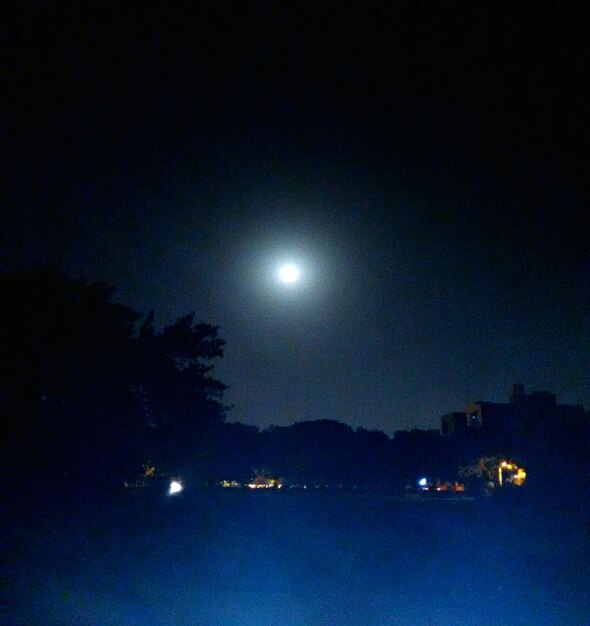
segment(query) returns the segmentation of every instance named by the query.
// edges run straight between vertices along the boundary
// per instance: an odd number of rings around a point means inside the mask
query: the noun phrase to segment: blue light
[[[423,487],[426,486],[427,486],[427,478],[422,478],[418,481],[418,485]]]
[[[173,495],[179,493],[183,490],[183,486],[181,482],[177,480],[172,480],[170,483],[169,488],[169,492],[168,490],[169,495]]]

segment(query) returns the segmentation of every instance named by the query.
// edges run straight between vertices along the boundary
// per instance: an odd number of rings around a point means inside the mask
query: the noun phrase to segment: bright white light
[[[425,478],[421,478],[418,482],[419,486],[426,486],[427,484],[427,479]]]
[[[298,280],[300,274],[300,270],[296,265],[292,264],[284,264],[279,270],[279,276],[281,280],[285,283],[292,283]]]
[[[170,482],[169,491],[169,495],[173,495],[178,493],[182,491],[183,489],[183,485],[179,481],[173,480]]]

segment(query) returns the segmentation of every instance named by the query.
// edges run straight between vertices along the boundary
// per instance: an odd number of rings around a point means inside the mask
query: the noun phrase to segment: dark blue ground
[[[581,506],[566,510],[537,504],[492,501],[406,503],[387,496],[319,493],[188,491],[178,498],[120,493],[96,497],[58,492],[45,495],[45,503],[9,508],[4,521],[8,561],[4,623],[27,626],[124,626],[417,625],[587,625],[590,614],[590,543]]]

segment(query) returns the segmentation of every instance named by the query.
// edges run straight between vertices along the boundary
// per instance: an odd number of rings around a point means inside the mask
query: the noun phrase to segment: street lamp
[[[499,464],[498,469],[498,479],[499,487],[503,487],[503,470],[506,469],[511,471],[518,468],[515,465],[506,461],[503,461]]]

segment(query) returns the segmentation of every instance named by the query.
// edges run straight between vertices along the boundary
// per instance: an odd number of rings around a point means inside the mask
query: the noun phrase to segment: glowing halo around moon
[[[297,265],[290,263],[282,265],[279,269],[278,274],[281,281],[288,284],[295,283],[299,279],[300,275],[300,271]]]

